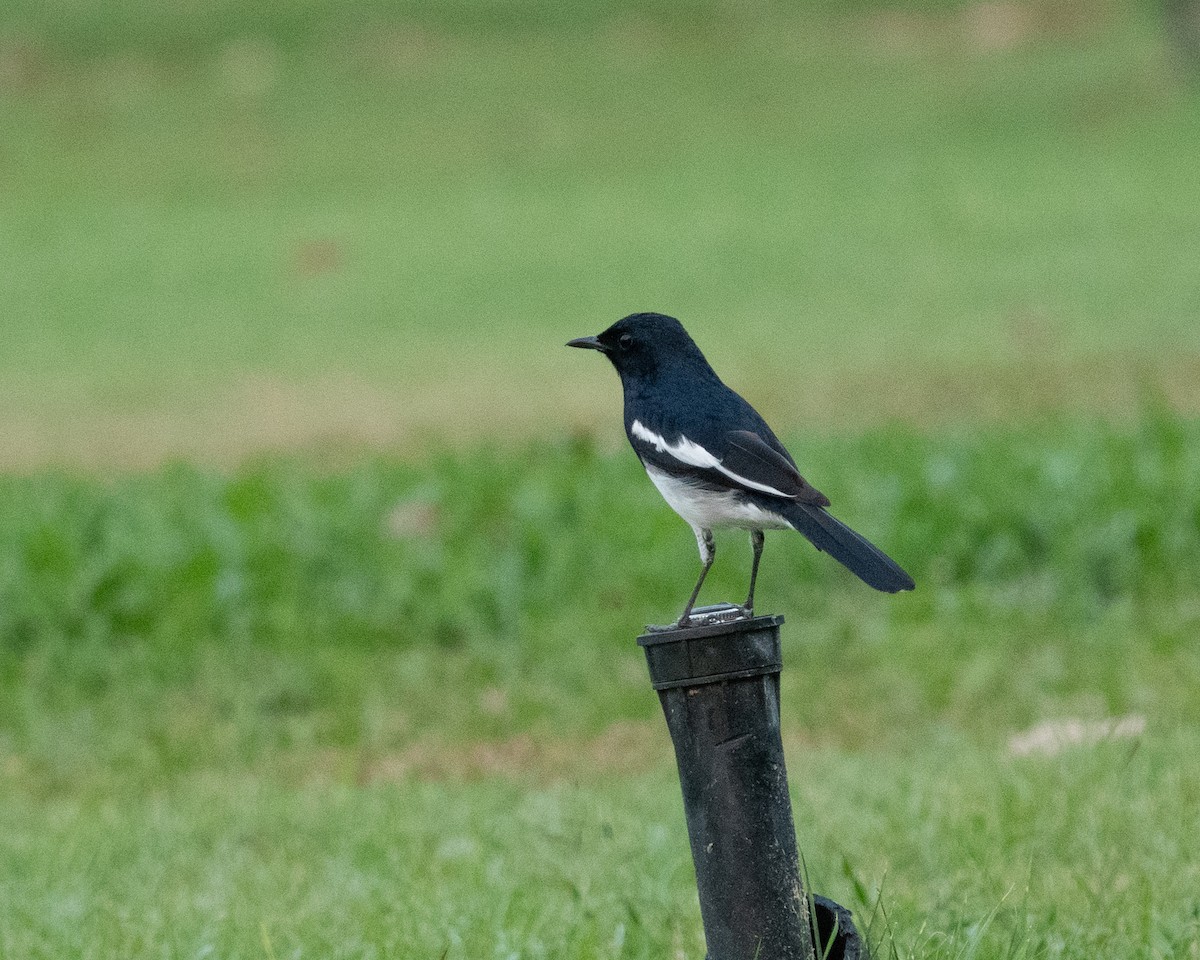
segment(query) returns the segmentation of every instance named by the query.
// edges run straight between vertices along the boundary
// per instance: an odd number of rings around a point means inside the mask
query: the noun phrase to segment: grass
[[[584,438],[568,444],[326,468],[274,458],[228,473],[183,466],[106,480],[58,473],[4,479],[0,530],[9,545],[0,585],[5,643],[0,661],[0,902],[0,951],[25,956],[700,956],[700,932],[670,751],[634,640],[646,613],[665,620],[681,601],[696,563],[689,533],[660,506],[629,457],[600,451]],[[894,428],[793,443],[843,514],[899,555],[921,584],[912,596],[876,598],[796,537],[770,540],[761,590],[764,604],[787,613],[783,710],[799,832],[816,888],[854,907],[886,954],[917,957],[1173,956],[1196,942],[1195,868],[1187,840],[1200,825],[1196,634],[1200,621],[1196,424],[1151,406],[1132,427],[1086,421],[929,434]],[[1007,736],[1048,719],[1144,715],[1147,733],[1049,757],[1009,755]],[[748,549],[722,539],[709,597],[733,596],[744,587]],[[618,523],[613,504],[627,497],[634,509]]]
[[[677,786],[665,765],[654,772],[613,781],[537,785],[502,779],[450,785],[412,783],[307,787],[208,782],[126,801],[5,802],[0,853],[6,908],[0,916],[0,950],[23,957],[196,956],[637,957],[703,955]],[[1161,732],[1137,748],[1114,743],[1082,755],[1017,761],[960,744],[917,745],[901,758],[815,750],[792,756],[793,787],[815,886],[870,917],[871,905],[856,900],[855,884],[863,883],[868,902],[881,881],[890,926],[878,919],[875,934],[905,957],[1187,957],[1199,933],[1194,893],[1198,870],[1186,846],[1196,826],[1196,740]]]
[[[19,469],[53,460],[150,465],[176,454],[210,458],[339,442],[408,445],[444,428],[478,439],[476,420],[521,437],[549,412],[590,425],[611,401],[611,379],[583,363],[567,368],[560,344],[635,309],[660,308],[683,316],[734,382],[755,383],[772,419],[859,424],[976,415],[1068,408],[1127,413],[1143,381],[1155,382],[1180,409],[1197,410],[1197,181],[1193,175],[1200,113],[1150,21],[1089,7],[1078,16],[1012,12],[998,39],[955,5],[941,12],[763,8],[754,18],[715,7],[665,4],[637,15],[619,3],[549,18],[553,5],[358,5],[335,15],[330,4],[265,6],[257,24],[223,3],[176,5],[18,4],[0,52],[9,83],[0,99],[5,215],[0,219],[4,352],[0,357],[1,455]],[[452,362],[462,374],[450,388],[440,373]]]
[[[0,764],[0,958],[697,958],[704,949],[671,750],[633,636],[676,613],[697,567],[693,541],[617,443],[616,387],[609,370],[560,346],[637,308],[681,315],[726,376],[764,410],[841,516],[901,559],[921,587],[895,599],[874,595],[796,537],[769,538],[759,603],[786,614],[783,719],[797,827],[815,889],[853,907],[883,959],[1024,960],[1200,957],[1195,837],[1200,831],[1200,488],[1198,99],[1168,55],[1150,11],[1084,4],[730,5],[687,0],[288,3],[9,0],[0,34]],[[1009,738],[1044,723],[1116,719],[1143,732],[1026,756]],[[706,598],[739,598],[749,570],[746,544],[724,537]]]

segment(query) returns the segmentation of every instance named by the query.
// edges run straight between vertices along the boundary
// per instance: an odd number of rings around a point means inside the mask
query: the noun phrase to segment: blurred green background
[[[671,750],[633,637],[677,611],[695,575],[695,545],[622,444],[617,380],[604,364],[561,347],[637,309],[679,315],[724,376],[764,412],[837,512],[903,562],[920,584],[911,596],[877,597],[797,537],[769,538],[759,604],[786,614],[783,714],[798,832],[815,888],[853,907],[882,957],[1192,957],[1200,950],[1200,651],[1200,99],[1186,45],[1195,10],[1099,0],[874,3],[572,2],[8,0],[0,21],[0,957],[701,958],[704,949]],[[724,537],[706,598],[739,597],[750,563],[742,538]]]
[[[146,466],[173,455],[235,458],[266,449],[541,433],[550,414],[588,427],[608,422],[614,385],[557,346],[638,308],[677,313],[769,415],[800,427],[1062,409],[1124,411],[1147,379],[1189,410],[1196,410],[1200,109],[1153,7],[1079,3],[820,7],[766,4],[358,3],[8,3],[0,41],[2,377],[5,458],[15,467],[54,461]]]

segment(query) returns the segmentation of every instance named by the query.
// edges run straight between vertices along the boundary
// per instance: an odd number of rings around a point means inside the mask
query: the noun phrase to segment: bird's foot
[[[705,626],[742,620],[752,615],[744,607],[729,603],[723,603],[691,609],[673,623],[661,625],[647,625],[647,631],[652,633],[665,632],[683,628]]]
[[[730,622],[742,619],[746,616],[745,608],[731,603],[720,603],[694,609],[678,622],[678,626],[684,627],[691,626],[699,626]]]

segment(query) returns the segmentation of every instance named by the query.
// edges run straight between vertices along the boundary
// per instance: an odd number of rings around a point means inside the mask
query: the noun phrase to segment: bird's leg
[[[695,528],[697,541],[702,562],[702,570],[690,597],[678,622],[678,627],[686,625],[705,579],[715,559],[715,543],[711,529]]]
[[[748,594],[744,607],[746,615],[753,615],[754,597],[756,581],[765,538],[762,530],[751,530],[751,537],[753,553],[752,569]]]

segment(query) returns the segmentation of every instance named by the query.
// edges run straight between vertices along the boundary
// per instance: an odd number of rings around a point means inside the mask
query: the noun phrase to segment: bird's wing
[[[722,459],[723,472],[743,478],[744,485],[748,480],[753,490],[767,485],[789,499],[821,506],[828,506],[830,502],[827,497],[807,482],[789,459],[767,443],[758,433],[745,430],[731,431],[725,438],[725,455]]]
[[[728,432],[708,448],[682,434],[672,441],[634,419],[629,429],[630,438],[636,451],[644,462],[672,473],[689,474],[699,480],[708,479],[723,487],[734,487],[798,502],[825,506],[830,503],[825,496],[807,483],[788,459],[774,449],[756,433],[743,430]]]

